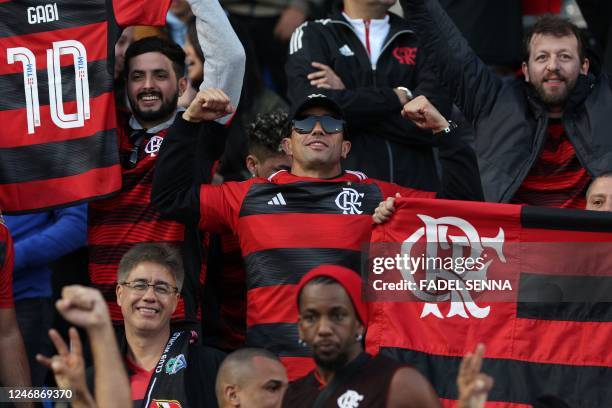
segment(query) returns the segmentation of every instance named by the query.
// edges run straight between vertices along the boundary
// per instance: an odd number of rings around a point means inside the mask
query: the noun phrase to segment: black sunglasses
[[[310,115],[312,116],[307,116],[301,119],[294,119],[292,122],[293,127],[297,133],[306,134],[312,132],[317,122],[319,122],[324,131],[329,134],[343,132],[345,123],[344,120],[332,117],[327,115],[320,116]]]

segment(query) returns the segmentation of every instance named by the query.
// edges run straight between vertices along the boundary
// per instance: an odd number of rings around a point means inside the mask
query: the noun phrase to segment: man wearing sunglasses
[[[284,132],[283,148],[293,159],[290,171],[282,170],[265,179],[255,178],[242,183],[228,182],[221,185],[200,185],[194,182],[193,170],[195,163],[194,147],[197,142],[200,121],[212,119],[223,114],[229,100],[209,90],[199,93],[200,102],[191,105],[170,129],[159,155],[152,197],[161,212],[187,223],[198,224],[201,229],[215,232],[232,231],[238,235],[246,267],[247,297],[247,346],[268,348],[279,356],[287,368],[289,380],[303,376],[314,367],[310,353],[298,344],[297,315],[293,303],[296,284],[306,272],[322,263],[340,265],[358,271],[360,266],[361,246],[369,242],[372,228],[372,216],[379,203],[398,194],[407,197],[441,197],[453,199],[481,199],[482,193],[474,152],[456,144],[453,135],[453,126],[423,97],[416,98],[404,107],[403,114],[421,128],[437,133],[431,137],[447,145],[451,155],[441,155],[443,182],[441,192],[426,192],[372,179],[360,172],[342,170],[340,160],[348,155],[351,147],[350,134],[346,133],[342,109],[331,99],[319,94],[310,95],[292,109],[291,123]]]
[[[178,304],[179,294],[184,281],[184,274],[181,257],[177,250],[165,244],[140,244],[127,251],[120,261],[117,277],[118,284],[116,288],[117,303],[120,307],[124,321],[125,337],[120,347],[128,370],[133,401],[143,401],[142,407],[157,406],[165,406],[163,402],[175,401],[179,403],[171,406],[217,407],[215,392],[215,381],[218,368],[224,356],[221,352],[194,344],[198,337],[192,332],[171,330],[170,319]]]

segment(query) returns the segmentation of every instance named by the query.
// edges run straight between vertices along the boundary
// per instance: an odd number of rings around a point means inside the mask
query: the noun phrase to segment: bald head
[[[234,352],[227,356],[218,371],[216,383],[216,389],[217,399],[221,408],[230,407],[255,408],[271,408],[280,407],[282,403],[282,398],[287,387],[288,381],[285,370],[278,357],[265,349],[245,348]]]

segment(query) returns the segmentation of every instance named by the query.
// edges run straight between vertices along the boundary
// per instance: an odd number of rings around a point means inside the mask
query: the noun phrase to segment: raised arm
[[[455,124],[451,125],[429,100],[423,96],[419,96],[404,106],[402,114],[405,118],[409,119],[422,129],[431,131],[439,150],[439,156],[442,168],[441,188],[435,197],[439,198],[480,201],[484,200],[482,188],[476,155],[471,145],[456,134]]]
[[[245,53],[242,45],[230,24],[225,13],[221,7],[218,0],[188,0],[192,10],[197,19],[196,24],[198,39],[205,59],[203,80],[199,90],[218,88],[222,90],[229,96],[232,106],[237,107],[240,99],[245,69]],[[227,124],[233,115],[226,115],[215,120],[223,124]]]
[[[203,127],[203,122],[212,121],[233,112],[228,96],[218,89],[208,89],[199,93],[182,116],[178,117],[168,131],[156,162],[156,168],[153,183],[151,200],[161,213],[168,217],[186,224],[197,225],[200,218],[200,185],[202,181],[197,177],[197,173],[210,172],[217,155],[216,149],[208,149],[205,144],[218,145],[213,138],[219,136],[212,132],[207,132],[211,127]]]
[[[477,121],[482,114],[488,112],[494,103],[502,82],[476,55],[460,32],[436,0],[400,0],[405,16],[419,34],[424,51],[429,56],[439,72],[442,82],[448,84],[451,96],[468,119],[473,123]]]

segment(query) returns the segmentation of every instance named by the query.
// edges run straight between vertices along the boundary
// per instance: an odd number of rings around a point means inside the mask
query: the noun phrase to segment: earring
[[[302,347],[307,347],[307,343],[302,339],[300,337],[298,340],[298,345]]]
[[[358,333],[355,337],[356,342],[361,342],[363,338],[363,335],[360,333]]]

